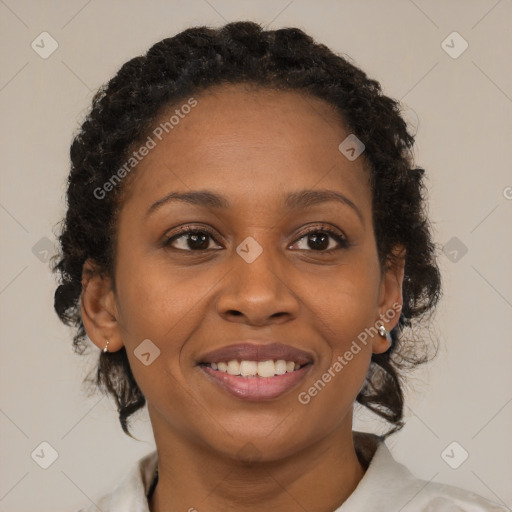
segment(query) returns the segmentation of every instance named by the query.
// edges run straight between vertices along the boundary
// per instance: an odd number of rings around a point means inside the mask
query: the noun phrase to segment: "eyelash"
[[[351,245],[345,237],[328,226],[319,226],[304,232],[299,235],[294,244],[308,235],[312,233],[318,233],[327,234],[338,242],[339,247],[333,249],[316,251],[311,250],[309,251],[325,254],[329,254],[337,250],[349,248]],[[165,247],[169,247],[172,242],[186,235],[199,234],[206,234],[218,244],[213,232],[210,229],[202,227],[200,228],[187,225],[181,227],[178,232],[169,237],[164,240],[163,245]],[[172,248],[178,251],[187,252],[194,252],[199,253],[209,251],[209,249],[195,250],[190,250],[178,249]]]

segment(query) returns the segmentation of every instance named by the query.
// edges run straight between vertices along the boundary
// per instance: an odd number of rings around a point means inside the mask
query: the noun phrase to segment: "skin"
[[[372,353],[382,353],[390,347],[385,338],[376,335],[308,404],[302,406],[297,397],[324,374],[360,334],[396,303],[402,305],[403,257],[392,267],[383,269],[379,264],[372,222],[371,194],[364,155],[350,162],[337,148],[349,133],[329,103],[294,92],[254,90],[234,85],[217,87],[195,97],[199,103],[138,165],[130,179],[119,215],[115,280],[94,273],[93,261],[84,265],[82,316],[89,338],[102,350],[108,337],[111,353],[125,345],[132,370],[147,402],[159,457],[159,481],[150,504],[151,512],[241,510],[330,512],[345,502],[365,473],[356,455],[352,434],[352,408],[367,373]],[[255,403],[233,397],[212,383],[196,365],[197,358],[206,352],[248,338],[273,339],[311,353],[315,362],[299,387],[274,400]],[[150,206],[169,193],[207,189],[221,194],[231,203],[227,209],[215,209],[176,201],[166,204],[147,217]],[[343,194],[359,208],[362,220],[350,206],[331,201],[296,210],[286,209],[284,195],[302,190],[328,189]],[[186,235],[164,248],[163,240],[185,224],[212,230],[216,239],[208,238],[201,253]],[[325,243],[334,251],[316,250],[303,231],[321,232],[326,223],[352,244],[346,249],[330,236]],[[150,339],[161,350],[160,356],[145,367],[133,353],[144,339]],[[264,250],[256,260],[249,264],[235,252],[238,245],[250,235]],[[383,320],[388,331],[396,325],[399,314],[391,321]]]

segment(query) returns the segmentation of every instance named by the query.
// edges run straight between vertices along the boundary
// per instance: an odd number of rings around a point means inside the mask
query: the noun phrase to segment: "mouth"
[[[240,361],[236,360],[207,363],[200,363],[200,365],[207,368],[234,376],[240,376],[246,378],[256,377],[257,378],[268,378],[294,372],[312,363],[302,364],[296,362],[283,360],[278,360],[254,361],[244,360]]]
[[[301,350],[285,345],[274,343],[266,345],[245,343],[225,347],[211,352],[201,357],[197,365],[209,379],[223,390],[238,398],[252,401],[269,400],[277,398],[297,387],[313,365],[313,359],[311,355]]]

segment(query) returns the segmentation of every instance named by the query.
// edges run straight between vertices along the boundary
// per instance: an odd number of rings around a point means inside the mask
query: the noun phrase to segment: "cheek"
[[[378,320],[378,310],[380,271],[375,252],[368,249],[347,260],[347,264],[336,267],[328,277],[319,283],[318,292],[309,294],[308,310],[311,317],[309,321],[318,330],[328,346],[320,355],[319,363],[309,382],[310,387],[300,390],[304,393],[299,402],[311,408],[311,414],[328,414],[331,422],[336,423],[352,405],[365,381],[372,354],[372,339],[367,330]],[[316,282],[308,279],[302,283],[305,287],[306,281]]]
[[[334,403],[343,408],[346,404],[339,400],[343,396],[350,402],[354,400],[364,381],[367,373],[372,351],[371,337],[367,335],[367,330],[376,320],[376,309],[374,305],[376,298],[373,289],[368,286],[360,285],[356,288],[351,288],[347,285],[345,289],[330,289],[325,291],[325,295],[329,297],[329,302],[322,301],[317,310],[323,309],[323,313],[317,315],[316,324],[329,348],[320,354],[320,359],[314,380],[320,379],[318,390],[323,390],[323,383],[328,390],[321,401],[339,398]]]
[[[124,330],[123,337],[125,344],[131,346],[147,338],[151,339],[158,345],[165,342],[172,347],[179,348],[179,343],[168,343],[168,340],[179,340],[186,337],[188,329],[201,307],[201,300],[204,294],[204,289],[199,288],[200,283],[186,278],[183,274],[179,276],[157,265],[151,265],[138,275],[120,277],[120,284],[118,288],[119,306],[119,316]],[[206,278],[201,285],[208,289],[208,283]]]
[[[362,260],[361,263],[340,267],[331,279],[325,280],[320,288],[321,292],[310,294],[308,309],[311,315],[309,322],[315,326],[327,344],[321,353],[319,362],[306,386],[298,391],[298,401],[305,410],[310,418],[323,417],[322,429],[327,432],[338,424],[351,408],[366,379],[372,353],[372,338],[364,331],[374,324],[378,317],[378,292],[379,272]]]
[[[318,325],[323,327],[322,333],[334,352],[344,352],[354,339],[369,326],[373,325],[378,318],[380,272],[377,260],[373,258],[371,252],[367,255],[361,252],[355,255],[344,264],[334,268],[329,272],[315,278],[307,277],[303,282],[303,286],[311,288],[311,283],[317,283],[316,292],[309,291],[307,302],[313,318],[317,317]]]
[[[142,265],[133,268],[142,269],[136,274],[122,271],[120,266],[118,291],[119,303],[118,313],[122,336],[133,375],[148,402],[163,411],[171,406],[177,410],[186,410],[189,406],[190,395],[186,392],[187,382],[181,369],[183,347],[196,326],[200,324],[203,314],[201,314],[201,298],[204,293],[183,276],[176,278],[176,274],[154,264],[143,269]],[[169,423],[174,423],[172,415],[168,419]],[[150,355],[144,358],[143,354],[149,352]],[[179,427],[179,421],[174,427]]]

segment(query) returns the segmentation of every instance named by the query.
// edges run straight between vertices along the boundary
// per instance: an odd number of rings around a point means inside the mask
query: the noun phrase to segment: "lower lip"
[[[308,364],[295,371],[272,377],[246,377],[230,375],[228,373],[215,370],[208,366],[200,365],[201,370],[203,371],[225,390],[237,398],[253,401],[269,400],[277,398],[291,390],[303,379],[312,365]]]

